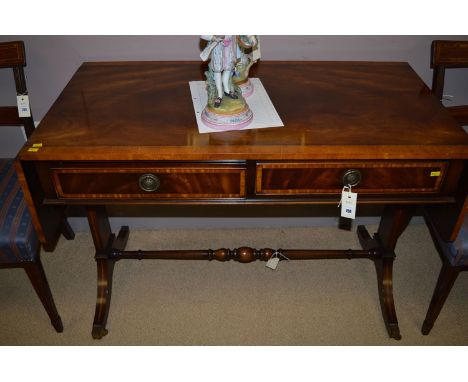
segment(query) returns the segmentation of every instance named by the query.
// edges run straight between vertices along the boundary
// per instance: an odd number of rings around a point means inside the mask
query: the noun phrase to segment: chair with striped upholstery
[[[34,228],[29,210],[23,196],[23,192],[19,184],[14,165],[14,159],[0,159],[0,268],[20,268],[24,269],[50,318],[52,324],[57,332],[63,332],[62,322],[55,305],[40,258],[40,244]],[[13,69],[17,95],[27,95],[27,90],[23,67],[26,65],[24,44],[21,40],[12,42],[0,43],[0,68],[9,68]],[[31,135],[34,130],[33,116],[19,117],[17,106],[0,107],[0,108],[0,126],[23,126],[27,137]],[[66,237],[72,240],[74,233],[66,222]]]
[[[460,272],[468,270],[468,169],[465,168],[455,203],[449,206],[427,206],[425,215],[426,221],[435,245],[442,260],[442,267],[422,328],[422,332],[425,336],[430,332]],[[468,41],[455,41],[437,40],[432,42],[431,55],[431,66],[434,70],[433,75],[432,92],[441,100],[443,95],[445,68],[468,68]],[[468,125],[468,105],[447,107],[447,110],[461,126]]]

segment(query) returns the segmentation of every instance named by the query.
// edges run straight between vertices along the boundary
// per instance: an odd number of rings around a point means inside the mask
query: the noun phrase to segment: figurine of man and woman
[[[234,90],[231,79],[237,62],[241,52],[241,48],[250,48],[256,46],[257,40],[255,36],[212,35],[203,35],[201,38],[208,41],[209,43],[200,55],[203,61],[210,59],[209,68],[213,76],[216,88],[216,94],[213,103],[214,108],[219,108],[225,95],[233,100],[239,98]]]

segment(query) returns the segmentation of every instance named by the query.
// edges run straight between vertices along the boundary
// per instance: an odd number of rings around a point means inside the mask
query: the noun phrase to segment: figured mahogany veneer
[[[104,63],[84,63],[73,76],[19,155],[16,165],[40,240],[48,251],[55,247],[60,229],[59,221],[68,205],[85,206],[94,243],[98,275],[96,308],[92,336],[99,339],[107,333],[106,324],[110,306],[114,263],[122,259],[166,259],[266,261],[273,256],[285,256],[295,260],[326,258],[369,258],[375,265],[382,313],[389,337],[401,339],[392,291],[392,269],[397,241],[419,205],[430,203],[444,207],[465,198],[468,151],[468,137],[407,63],[383,62],[262,62],[251,71],[254,78],[259,76],[285,127],[200,134],[197,127],[188,82],[202,79],[205,68],[196,62],[108,62]],[[112,232],[106,209],[107,205],[223,205],[303,205],[310,209],[338,204],[345,171],[360,170],[361,182],[353,189],[359,192],[357,214],[362,203],[383,205],[383,214],[376,234],[371,237],[362,225],[357,232],[362,249],[344,250],[250,248],[249,243],[237,249],[126,251],[125,247],[129,233],[128,227],[123,227],[117,236]],[[154,191],[142,191],[139,181],[146,178],[155,185]],[[338,216],[338,208],[328,209]]]
[[[188,165],[176,167],[154,166],[127,167],[123,165],[110,168],[88,168],[84,167],[78,168],[52,168],[52,173],[55,189],[59,198],[81,199],[138,198],[148,199],[157,198],[182,199],[199,198],[241,198],[245,196],[245,169],[237,167],[216,166],[206,166]],[[139,177],[145,174],[153,174],[160,182],[156,191],[144,191],[139,184]]]
[[[260,78],[285,127],[206,134],[198,134],[188,81],[203,80],[203,69],[198,62],[169,62],[117,62],[85,63],[79,68],[35,131],[30,143],[44,143],[39,152],[27,152],[27,145],[20,154],[21,160],[98,161],[146,160],[152,161],[287,160],[340,160],[453,159],[466,157],[466,135],[407,63],[392,62],[261,62],[252,70],[252,77]]]
[[[343,175],[347,169],[358,169],[362,175],[362,179],[353,190],[359,193],[378,193],[385,194],[398,192],[403,193],[434,193],[439,191],[444,178],[447,162],[385,162],[380,162],[344,162],[340,163],[332,162],[278,163],[261,163],[257,165],[256,189],[257,193],[270,195],[279,194],[316,194],[339,193],[343,186]]]
[[[41,162],[36,165],[37,171],[42,174],[41,179],[46,198],[45,203],[56,203],[66,200],[73,204],[103,200],[113,203],[144,203],[151,200],[158,201],[170,200],[189,201],[208,199],[224,201],[231,199],[248,203],[274,203],[271,197],[280,196],[283,202],[299,202],[298,197],[302,196],[320,202],[320,195],[327,197],[332,196],[331,203],[336,203],[344,185],[343,174],[350,169],[357,170],[362,174],[361,182],[352,189],[360,194],[360,202],[378,203],[394,197],[395,193],[411,195],[414,200],[436,202],[446,199],[451,186],[451,181],[446,182],[448,167],[448,161],[429,162],[423,161],[354,161],[254,162],[236,162],[238,163],[168,162],[91,162],[79,164],[73,163]],[[159,180],[158,189],[151,191],[142,190],[139,184],[139,178],[145,174],[152,174]],[[451,176],[457,176],[460,166],[452,166]],[[254,175],[247,181],[247,173]],[[425,199],[425,195],[429,195],[431,199]],[[255,172],[248,170],[255,167]]]

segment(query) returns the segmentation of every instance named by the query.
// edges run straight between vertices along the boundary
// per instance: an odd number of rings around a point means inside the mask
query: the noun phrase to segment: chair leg
[[[457,267],[452,266],[448,262],[444,262],[441,270],[438,279],[426,316],[421,330],[423,335],[428,335],[432,328],[448,296],[457,278],[460,271]]]
[[[60,317],[57,311],[49,285],[41,262],[39,257],[35,262],[28,262],[23,264],[23,267],[31,282],[48,315],[49,315],[52,324],[56,331],[60,333],[63,332],[63,325]]]

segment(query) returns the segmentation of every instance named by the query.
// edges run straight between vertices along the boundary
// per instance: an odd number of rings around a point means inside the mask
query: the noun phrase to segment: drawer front
[[[354,174],[358,173],[359,183],[352,188],[360,193],[373,193],[377,194],[396,193],[436,193],[440,191],[447,168],[447,162],[420,162],[416,161],[392,162],[384,162],[374,161],[372,162],[307,162],[299,163],[261,162],[257,164],[256,173],[256,193],[268,195],[317,194],[339,193],[344,186],[343,177],[352,170]]]
[[[52,168],[52,175],[55,191],[58,197],[64,199],[105,199],[114,198],[158,199],[165,198],[171,199],[214,198],[245,198],[245,168],[233,166],[214,166],[156,167],[94,167]]]

